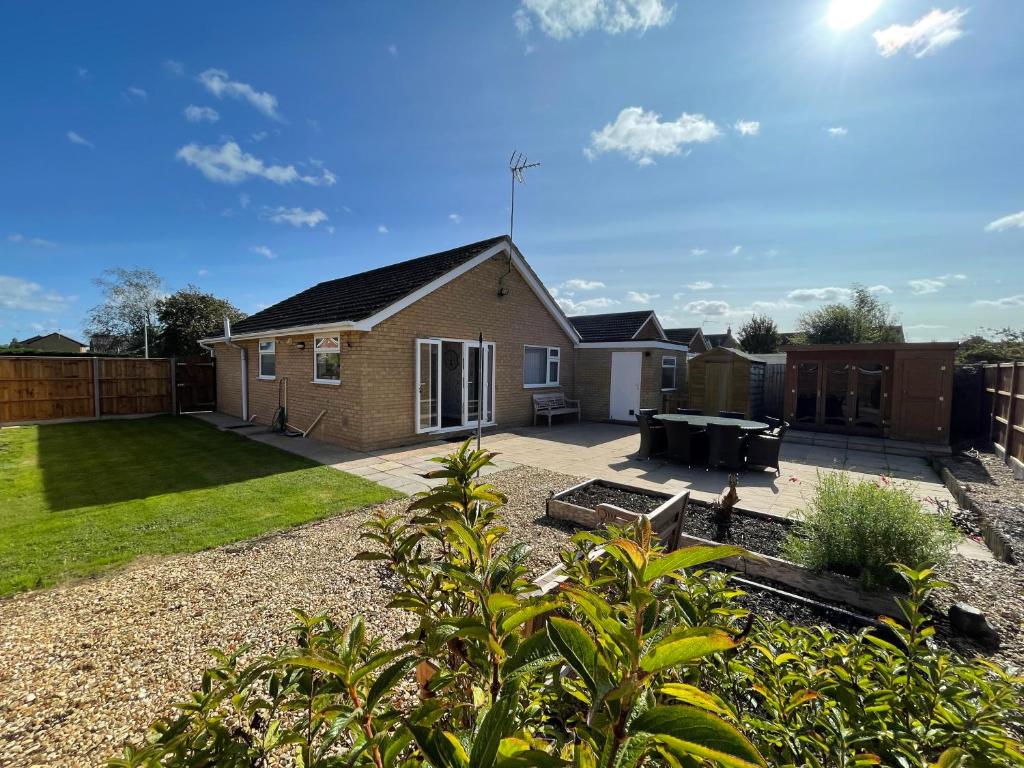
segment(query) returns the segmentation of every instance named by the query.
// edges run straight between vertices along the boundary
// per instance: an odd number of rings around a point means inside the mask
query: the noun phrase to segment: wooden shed
[[[763,398],[766,363],[739,350],[723,347],[716,347],[690,359],[688,363],[689,373],[689,407],[699,408],[707,415],[716,415],[720,411],[731,411],[743,413],[747,418],[759,418],[763,413]]]
[[[786,346],[787,362],[784,417],[795,428],[941,444],[948,444],[956,342],[946,343],[918,343]]]

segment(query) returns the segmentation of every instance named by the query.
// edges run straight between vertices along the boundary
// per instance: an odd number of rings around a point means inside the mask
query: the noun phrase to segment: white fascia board
[[[256,332],[232,334],[230,340],[235,341],[240,340],[265,339],[277,336],[284,336],[331,333],[346,331],[352,331],[369,330],[360,327],[361,323],[345,322],[339,323],[290,327],[278,329],[270,329]],[[199,339],[199,343],[203,344],[218,343],[225,343],[228,339],[222,336]]]
[[[632,341],[604,342],[585,342],[577,344],[577,348],[582,349],[657,349],[677,352],[678,353],[688,353],[688,345],[678,344],[656,340],[634,340]]]

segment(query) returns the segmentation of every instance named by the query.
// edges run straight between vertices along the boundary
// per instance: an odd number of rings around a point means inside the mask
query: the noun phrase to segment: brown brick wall
[[[583,419],[594,421],[603,421],[608,419],[610,406],[611,350],[591,349],[576,349],[576,385],[575,398],[581,401]]]
[[[506,271],[507,259],[499,256],[485,262],[381,323],[370,333],[342,334],[341,385],[313,384],[313,336],[277,337],[276,380],[258,380],[258,341],[239,342],[248,348],[249,408],[258,423],[269,424],[277,407],[280,382],[286,376],[289,423],[304,430],[323,408],[327,412],[310,436],[363,450],[433,439],[436,435],[415,433],[415,339],[435,337],[475,340],[481,330],[486,341],[495,342],[495,415],[499,428],[532,423],[532,394],[559,389],[571,398],[575,390],[573,343],[515,269],[504,280],[508,295],[498,297],[499,277]],[[560,388],[527,389],[522,386],[524,344],[560,347]],[[241,416],[238,351],[218,343],[218,409]],[[296,348],[299,341],[305,341],[305,350]]]

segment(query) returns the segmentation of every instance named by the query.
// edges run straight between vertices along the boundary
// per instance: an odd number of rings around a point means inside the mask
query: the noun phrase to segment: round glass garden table
[[[725,417],[701,415],[667,414],[657,414],[653,418],[660,421],[684,422],[699,427],[705,427],[710,424],[729,425],[738,425],[743,432],[759,432],[769,429],[769,424],[752,420]]]

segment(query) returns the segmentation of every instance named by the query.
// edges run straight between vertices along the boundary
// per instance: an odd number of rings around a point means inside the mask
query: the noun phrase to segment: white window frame
[[[672,356],[663,356],[662,358],[660,374],[663,378],[665,369],[667,367],[671,368],[673,373],[672,378],[672,382],[673,386],[669,388],[663,387],[660,390],[664,392],[676,391],[678,388],[678,362],[676,357]],[[665,364],[671,360],[671,365],[667,366]]]
[[[543,345],[536,345],[524,344],[523,353],[523,389],[534,389],[560,386],[561,359],[560,352],[560,347],[551,347]],[[529,349],[542,349],[546,351],[545,362],[545,383],[527,383],[525,377],[526,370],[525,366],[526,352]],[[550,372],[552,361],[557,365],[556,377],[552,381]]]
[[[268,339],[259,339],[258,344],[258,361],[257,378],[261,380],[274,380],[276,377],[276,340],[272,338]],[[265,375],[263,372],[262,361],[265,356],[274,357],[274,375]],[[270,350],[263,350],[263,344],[270,344]]]
[[[315,335],[313,341],[313,377],[312,382],[316,384],[323,384],[337,386],[341,384],[341,336],[337,334],[323,334],[321,335]],[[317,362],[319,354],[338,354],[339,358],[339,379],[321,379],[317,377]],[[320,352],[317,347],[317,342],[322,339],[336,339],[338,344],[338,348],[337,352],[331,351]]]

